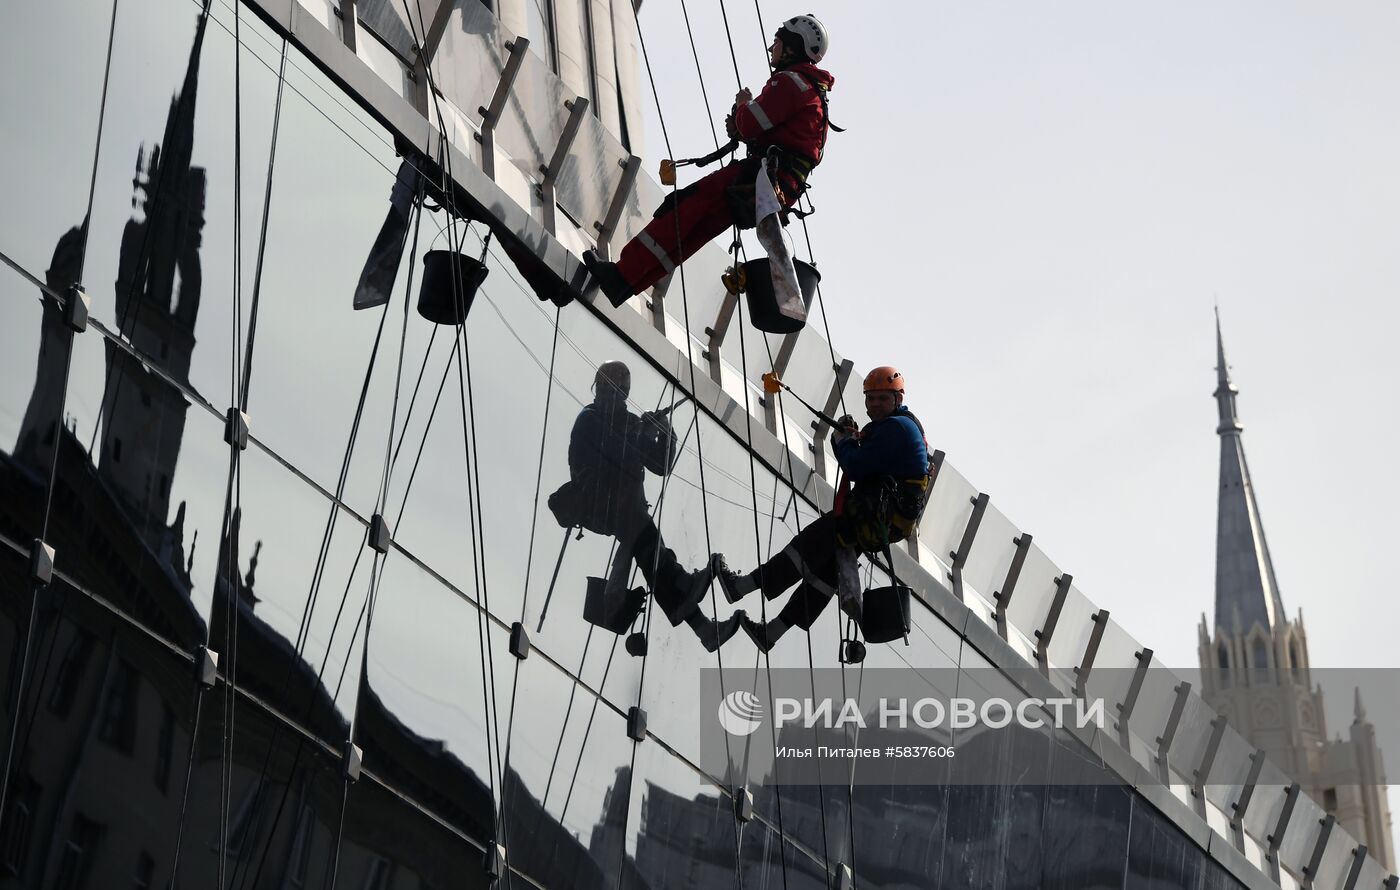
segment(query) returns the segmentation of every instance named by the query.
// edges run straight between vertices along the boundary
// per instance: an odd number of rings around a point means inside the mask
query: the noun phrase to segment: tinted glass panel
[[[102,155],[99,163],[86,276],[95,315],[123,334],[143,355],[220,407],[232,404],[232,359],[248,328],[276,88],[276,58],[266,40],[251,42],[262,55],[245,50],[236,80],[232,10],[215,3],[206,18],[198,4],[150,0],[134,0],[120,4]],[[238,25],[246,42],[260,26],[252,15],[243,15]],[[235,93],[242,100],[241,144],[235,138]],[[241,208],[236,204],[234,191],[241,165]],[[235,264],[236,237],[241,237],[242,263]],[[236,302],[238,274],[242,274],[242,306]],[[234,225],[241,210],[241,229]]]
[[[26,837],[8,834],[16,858],[9,862],[27,886],[51,886],[62,869],[63,852],[76,842],[82,848],[81,871],[94,878],[129,874],[136,863],[132,851],[148,850],[154,874],[164,883],[171,867],[193,717],[194,687],[190,663],[101,604],[60,582],[45,589],[30,656],[30,675],[19,724],[6,822],[11,833],[17,818],[30,826]],[[14,568],[6,558],[0,571],[12,578]]]
[[[233,705],[230,723],[226,687],[221,684],[205,695],[179,862],[179,886],[217,886],[221,850],[224,854],[224,881],[253,886],[296,886],[301,875],[307,876],[303,886],[322,886],[330,870],[345,788],[337,758],[266,713],[261,707],[240,695]],[[225,816],[221,788],[230,753],[225,749],[225,727],[233,729],[232,758]]]
[[[63,433],[60,427],[60,409],[63,396],[63,374],[70,347],[69,336],[61,321],[61,311],[53,300],[41,299],[41,291],[7,266],[0,268],[0,309],[6,322],[0,326],[0,353],[3,357],[4,373],[0,373],[0,532],[25,546],[42,533],[49,476],[57,442]]]
[[[51,535],[62,552],[61,567],[84,585],[190,653],[207,640],[206,623],[215,592],[231,454],[223,439],[223,423],[205,406],[194,402],[122,345],[91,329],[75,339],[66,410],[65,447],[58,474]]]
[[[74,0],[10,7],[0,38],[0,105],[8,118],[0,136],[0,189],[6,196],[6,212],[0,220],[0,249],[40,279],[52,265],[55,241],[70,228],[81,225],[87,206],[113,6]],[[81,257],[80,239],[75,239],[70,255],[75,264]],[[130,178],[130,155],[122,179]]]

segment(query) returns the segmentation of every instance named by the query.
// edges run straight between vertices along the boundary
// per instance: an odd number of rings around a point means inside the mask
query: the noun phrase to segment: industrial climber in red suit
[[[829,125],[826,95],[835,82],[831,74],[815,66],[827,52],[828,40],[824,26],[810,14],[788,19],[777,31],[769,51],[773,74],[756,99],[745,88],[736,95],[734,109],[725,122],[730,136],[747,144],[748,158],[732,162],[669,196],[656,211],[655,219],[623,248],[618,263],[604,262],[595,251],[585,251],[583,258],[595,283],[615,306],[648,289],[705,244],[732,226],[754,227],[754,182],[760,165],[771,159],[769,171],[780,204],[786,207],[798,200],[809,172],[821,161]]]

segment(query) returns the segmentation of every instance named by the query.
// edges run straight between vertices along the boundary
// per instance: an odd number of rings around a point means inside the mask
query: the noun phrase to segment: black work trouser
[[[776,554],[756,570],[763,596],[770,601],[781,595],[795,584],[800,584],[776,616],[788,626],[809,629],[837,591],[837,565],[836,561],[837,533],[841,519],[827,512],[803,528],[783,550]]]
[[[694,607],[686,599],[688,573],[681,567],[673,551],[664,546],[659,530],[647,511],[643,509],[623,516],[616,529],[617,547],[608,576],[608,589],[611,595],[623,596],[625,592],[632,563],[636,564],[657,602],[672,625],[678,625]]]

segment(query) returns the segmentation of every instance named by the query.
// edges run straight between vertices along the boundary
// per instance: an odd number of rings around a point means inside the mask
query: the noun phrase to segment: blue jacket
[[[924,435],[906,406],[901,405],[888,417],[881,421],[869,423],[863,429],[860,438],[850,437],[835,445],[834,451],[839,464],[849,477],[856,482],[869,478],[888,476],[901,479],[923,477],[928,471],[928,454]]]

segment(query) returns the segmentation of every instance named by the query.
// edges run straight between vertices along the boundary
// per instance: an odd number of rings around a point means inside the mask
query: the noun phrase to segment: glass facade
[[[857,773],[817,787],[786,787],[755,771],[746,788],[726,787],[700,769],[700,667],[743,668],[758,687],[769,667],[837,667],[842,632],[836,608],[763,655],[742,632],[713,652],[716,626],[734,613],[713,588],[689,616],[675,593],[719,551],[737,568],[753,568],[815,519],[829,492],[768,433],[760,405],[731,402],[675,349],[588,307],[544,304],[486,229],[429,200],[389,259],[390,302],[358,312],[350,309],[401,171],[397,136],[264,19],[228,2],[129,0],[109,8],[61,0],[0,12],[0,176],[9,202],[0,223],[0,738],[5,766],[0,812],[0,887],[201,886],[405,888],[507,886],[699,888],[730,886],[851,887],[1233,887],[1245,885],[1094,748],[1064,733],[1042,750],[984,752],[1009,775],[1020,757],[1045,757],[1057,770],[1102,769],[1099,785],[958,785],[918,786],[861,782]],[[919,591],[908,642],[871,646],[865,666],[989,671],[996,666],[968,624],[986,621],[1018,532],[999,512],[986,517],[958,583],[985,608],[959,617],[943,585],[977,490],[947,467],[922,536],[936,560],[900,563]],[[461,328],[430,323],[414,309],[429,253],[453,248],[484,260],[489,272]],[[1010,636],[1031,639],[1052,609],[1058,569],[1033,546],[1009,612]],[[563,193],[591,218],[605,209],[583,169],[616,177],[620,151],[590,129]],[[1068,671],[1086,648],[1094,607],[1073,587],[1060,607],[1048,667]],[[536,59],[529,88],[503,128],[507,140],[537,136],[564,89]],[[628,491],[580,491],[578,466],[618,458],[613,448],[651,448]],[[406,58],[419,11],[398,2],[361,3],[367,29]],[[1168,766],[1189,775],[1212,715],[1193,703]],[[1232,736],[1220,755],[1229,772],[1207,797],[1218,812],[1237,796],[1249,752]],[[830,387],[828,346],[804,339],[793,368],[806,391]],[[466,57],[440,60],[448,97],[489,94]],[[1264,838],[1280,795],[1262,788],[1245,830]],[[1280,852],[1290,870],[1306,863],[1313,838],[1295,830]],[[1135,643],[1115,624],[1103,652],[1129,668]],[[497,45],[499,33],[449,31],[444,45]],[[1326,848],[1325,867],[1340,875],[1348,852],[1338,833]],[[781,341],[748,334],[749,359],[766,361]],[[51,580],[32,561],[38,539],[56,552]],[[75,284],[91,299],[91,322],[74,326]],[[1135,735],[1147,738],[1171,704],[1157,700]],[[553,5],[540,2],[538,28],[553,28]],[[457,22],[491,16],[476,3]],[[43,62],[60,45],[69,64]]]

